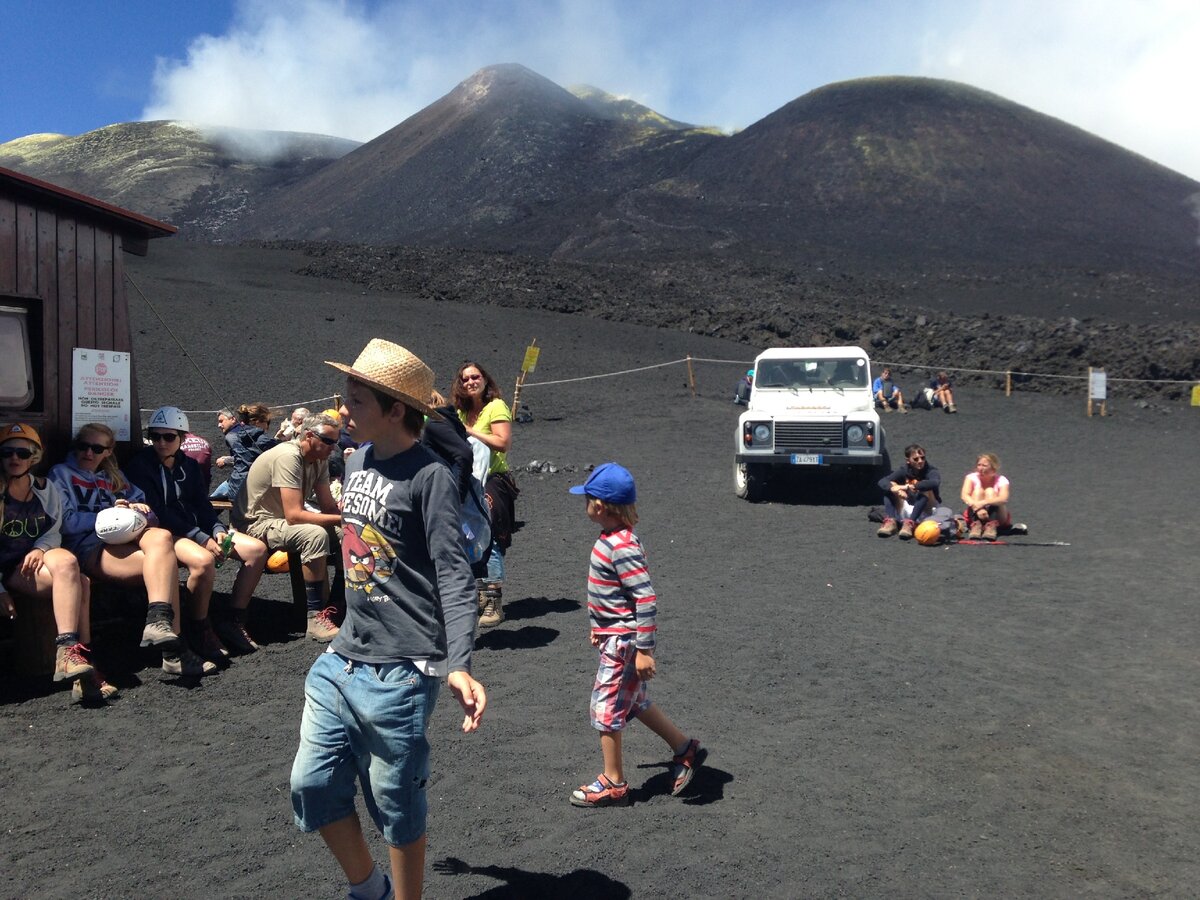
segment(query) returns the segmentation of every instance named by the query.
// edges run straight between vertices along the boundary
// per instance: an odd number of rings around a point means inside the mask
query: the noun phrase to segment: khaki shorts
[[[305,564],[330,555],[332,546],[330,529],[314,524],[289,525],[285,519],[267,519],[249,523],[245,529],[246,533],[265,542],[270,550],[285,549],[299,554],[301,562]],[[340,541],[340,528],[334,528],[333,541]]]

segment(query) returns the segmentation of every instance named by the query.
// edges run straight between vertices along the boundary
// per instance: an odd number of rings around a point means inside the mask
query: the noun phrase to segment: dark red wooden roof
[[[114,231],[146,240],[174,235],[178,229],[171,225],[105,202],[0,166],[0,188],[11,189],[14,193],[49,202],[53,205],[91,214],[111,223]]]

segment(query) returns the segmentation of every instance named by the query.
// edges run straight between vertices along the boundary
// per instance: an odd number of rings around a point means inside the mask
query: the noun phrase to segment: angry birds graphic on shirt
[[[346,584],[351,588],[365,593],[369,596],[378,583],[385,582],[391,577],[397,556],[390,544],[369,524],[357,525],[351,522],[345,522],[343,533],[343,557]]]

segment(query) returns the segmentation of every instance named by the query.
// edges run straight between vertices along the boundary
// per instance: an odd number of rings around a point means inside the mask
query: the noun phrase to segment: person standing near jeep
[[[884,520],[877,532],[877,536],[887,538],[898,533],[901,540],[911,540],[916,523],[927,517],[940,502],[940,472],[927,462],[925,449],[916,443],[905,447],[905,464],[879,481],[879,488],[884,494]],[[902,520],[898,529],[897,519]]]

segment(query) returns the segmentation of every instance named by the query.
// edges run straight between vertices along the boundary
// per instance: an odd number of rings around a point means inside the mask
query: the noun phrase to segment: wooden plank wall
[[[70,438],[72,353],[76,346],[129,352],[132,348],[124,277],[122,238],[103,223],[86,221],[48,206],[34,205],[9,197],[0,197],[0,295],[39,302],[42,312],[42,409],[19,412],[0,410],[0,420],[19,418],[39,426],[47,443],[47,460],[60,460]],[[140,425],[136,387],[131,398],[134,434]]]

